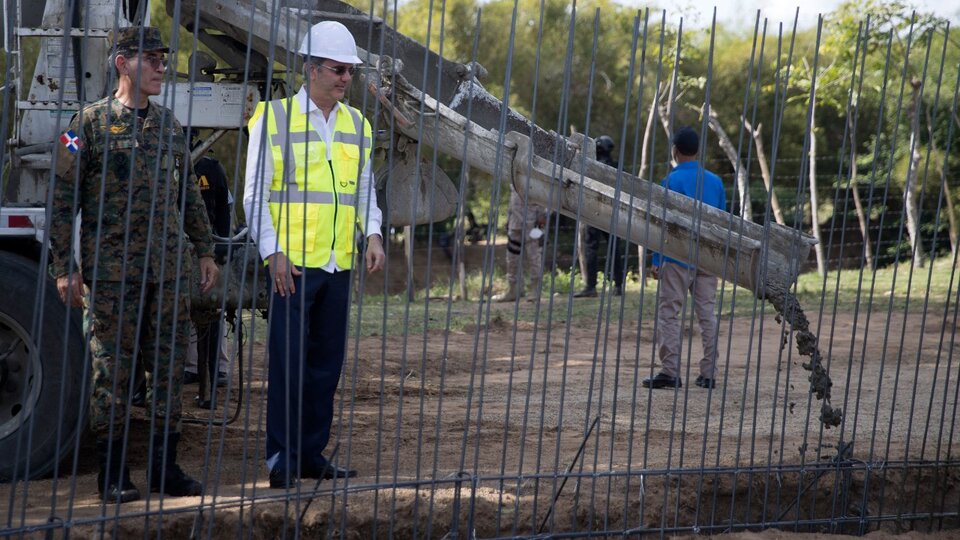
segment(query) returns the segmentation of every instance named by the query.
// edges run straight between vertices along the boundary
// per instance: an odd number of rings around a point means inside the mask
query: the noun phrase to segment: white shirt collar
[[[315,111],[319,111],[319,107],[310,99],[305,86],[302,85],[295,97],[300,108],[305,114],[309,114]],[[341,104],[340,104],[339,100],[331,111],[331,116],[337,112]]]

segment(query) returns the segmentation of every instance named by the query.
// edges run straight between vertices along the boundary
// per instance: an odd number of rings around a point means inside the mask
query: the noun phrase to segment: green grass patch
[[[500,269],[484,280],[482,272],[469,273],[466,278],[469,301],[460,300],[457,284],[451,289],[448,282],[416,292],[412,301],[404,294],[386,296],[364,295],[362,304],[354,303],[349,314],[352,336],[357,332],[362,336],[397,336],[447,331],[473,331],[494,321],[559,325],[595,325],[600,322],[652,320],[656,309],[657,281],[650,279],[644,287],[635,273],[628,276],[625,297],[615,297],[609,294],[611,283],[607,284],[608,295],[595,298],[572,298],[571,290],[579,290],[583,285],[575,273],[559,270],[545,276],[539,304],[522,299],[518,302],[490,303],[488,297],[506,289],[505,277]],[[895,268],[891,266],[875,270],[847,269],[828,273],[826,281],[814,271],[799,276],[796,288],[797,296],[808,316],[822,307],[832,313],[835,301],[839,312],[851,312],[858,307],[863,311],[872,302],[872,310],[920,311],[925,307],[932,311],[943,310],[949,296],[955,296],[957,284],[951,282],[954,272],[951,258],[941,258],[923,267],[902,264]],[[753,316],[760,307],[751,291],[728,284],[718,294],[723,303],[722,316]],[[762,304],[766,314],[773,314],[773,308],[768,304]],[[491,291],[485,295],[479,294],[484,286]],[[259,321],[260,332],[265,330],[265,321]],[[598,291],[604,285],[601,277]]]
[[[829,272],[826,280],[814,271],[799,276],[796,290],[798,299],[807,311],[819,307],[821,303],[832,311],[835,301],[838,311],[851,311],[858,307],[862,310],[872,306],[873,310],[899,310],[922,311],[926,305],[927,309],[943,309],[950,295],[956,295],[955,271],[951,257],[942,257],[921,267],[908,260],[896,266],[892,265],[875,270],[855,268]]]
[[[459,299],[458,285],[453,286],[452,297],[449,283],[436,285],[428,291],[417,291],[409,303],[406,294],[391,295],[385,298],[371,295],[365,295],[358,325],[357,304],[351,314],[352,331],[359,331],[361,336],[420,334],[426,331],[472,331],[493,321],[562,325],[567,323],[581,325],[595,325],[597,320],[618,320],[622,317],[626,320],[637,320],[643,307],[643,317],[653,316],[656,281],[644,291],[644,301],[641,307],[641,287],[634,276],[628,276],[627,293],[626,297],[615,297],[610,294],[612,283],[606,283],[607,295],[594,298],[572,299],[571,288],[579,289],[582,285],[576,275],[566,270],[558,270],[545,276],[539,303],[527,301],[537,295],[528,289],[520,302],[489,302],[490,296],[506,290],[506,281],[501,269],[494,271],[492,282],[489,276],[484,280],[481,272],[470,273],[466,278],[469,301]],[[597,288],[601,291],[604,284],[602,276]],[[481,294],[485,286],[488,290],[488,294]]]

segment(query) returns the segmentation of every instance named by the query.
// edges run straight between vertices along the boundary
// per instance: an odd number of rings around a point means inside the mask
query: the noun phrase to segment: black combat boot
[[[100,470],[98,477],[98,490],[105,503],[122,503],[140,500],[140,493],[136,486],[131,482],[129,469],[124,465],[122,458],[122,440],[112,441],[102,439],[97,441],[97,448]]]
[[[163,434],[152,437],[151,458],[150,486],[151,492],[162,492],[168,495],[177,497],[188,496],[202,496],[203,489],[202,484],[187,475],[177,464],[177,449],[180,439],[180,433],[172,433],[168,435],[166,452],[164,452],[164,438]]]

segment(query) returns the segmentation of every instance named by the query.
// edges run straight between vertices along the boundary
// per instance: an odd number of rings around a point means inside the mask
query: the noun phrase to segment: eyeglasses
[[[141,61],[149,65],[153,70],[159,69],[161,66],[165,68],[168,64],[168,60],[166,57],[158,56],[146,56],[140,55],[139,57]]]
[[[314,64],[320,67],[332,71],[336,76],[341,77],[347,73],[352,76],[356,73],[357,69],[355,66],[346,66],[340,65],[333,67],[321,64]]]

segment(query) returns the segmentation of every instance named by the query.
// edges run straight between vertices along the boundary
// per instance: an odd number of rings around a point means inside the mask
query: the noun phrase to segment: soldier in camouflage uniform
[[[509,287],[505,292],[491,297],[492,302],[503,302],[514,301],[519,297],[524,295],[524,281],[521,269],[521,255],[525,256],[526,261],[522,268],[529,277],[530,292],[529,301],[537,301],[541,290],[542,270],[542,254],[543,232],[547,219],[547,211],[543,206],[526,203],[516,190],[511,189],[508,220],[508,239],[506,259],[506,276]]]
[[[127,27],[111,34],[112,61],[119,79],[114,94],[83,108],[72,120],[57,146],[49,238],[52,264],[50,270],[65,304],[84,307],[92,364],[91,427],[96,436],[100,464],[99,491],[106,502],[124,502],[140,498],[123,459],[134,353],[139,349],[154,382],[152,403],[156,429],[152,436],[149,477],[150,489],[175,496],[200,495],[203,487],[176,466],[176,451],[180,436],[181,386],[190,326],[190,289],[193,271],[184,231],[198,252],[201,289],[208,290],[218,281],[209,221],[194,175],[184,134],[172,111],[148,101],[150,95],[158,95],[166,67],[165,48],[156,27]],[[75,218],[80,210],[79,268],[72,260]]]

